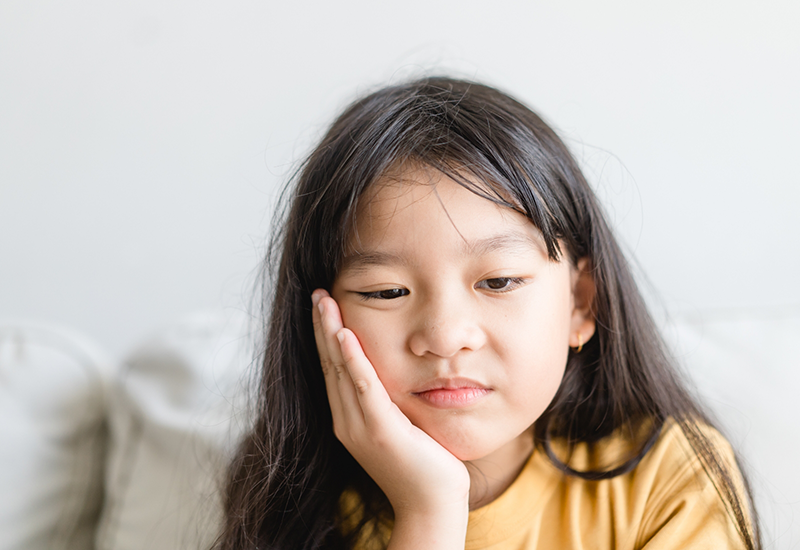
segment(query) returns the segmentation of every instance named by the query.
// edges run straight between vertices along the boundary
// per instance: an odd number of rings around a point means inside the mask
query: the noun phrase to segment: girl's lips
[[[414,395],[432,406],[445,409],[466,407],[473,404],[487,395],[492,391],[485,387],[468,387],[444,388],[442,387],[414,393]]]

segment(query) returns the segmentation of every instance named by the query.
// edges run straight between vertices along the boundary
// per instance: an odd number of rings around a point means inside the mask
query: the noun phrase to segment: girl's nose
[[[419,315],[416,320],[416,326],[410,335],[408,344],[411,351],[416,355],[422,357],[429,353],[441,357],[451,357],[462,351],[475,351],[483,347],[486,341],[486,334],[480,322],[480,313],[477,309],[477,303],[473,306],[463,305],[458,306],[441,300],[430,300],[422,307]]]

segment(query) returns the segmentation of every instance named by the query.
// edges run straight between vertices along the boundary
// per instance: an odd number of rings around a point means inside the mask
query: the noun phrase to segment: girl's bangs
[[[388,169],[372,178],[366,185],[352,185],[351,189],[361,191],[349,199],[345,215],[346,238],[342,240],[345,247],[344,253],[349,253],[355,239],[358,244],[358,234],[357,221],[359,212],[368,207],[377,186],[382,186],[387,181],[398,184],[421,184],[421,182],[409,182],[404,180],[403,175],[411,171],[430,169],[449,178],[469,191],[482,198],[500,206],[510,209],[526,216],[542,234],[551,260],[560,261],[562,253],[560,239],[563,231],[553,231],[552,227],[557,220],[532,187],[533,183],[522,171],[515,173],[513,182],[501,176],[494,170],[481,164],[452,159],[439,159],[435,161],[413,157],[409,157],[391,164]],[[431,180],[431,185],[435,185],[435,180]]]

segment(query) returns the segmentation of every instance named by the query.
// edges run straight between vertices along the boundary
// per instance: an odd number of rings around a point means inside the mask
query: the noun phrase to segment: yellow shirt
[[[590,481],[564,475],[540,452],[535,451],[518,477],[500,497],[491,503],[470,513],[465,550],[626,549],[724,549],[745,547],[735,525],[711,481],[703,471],[684,434],[674,422],[667,422],[658,441],[632,472],[608,480]],[[577,447],[570,464],[577,469],[598,464],[598,456],[618,455],[619,441],[612,438],[590,453],[585,444]],[[734,464],[732,449],[716,431],[705,430],[728,465]]]
[[[542,452],[535,451],[511,486],[493,502],[470,513],[464,550],[487,550],[690,549],[739,549],[745,547],[735,525],[711,481],[704,472],[681,429],[674,422],[668,421],[655,445],[632,472],[608,480],[590,481],[562,474]],[[619,438],[610,437],[591,450],[584,444],[577,446],[569,464],[576,469],[607,467],[625,451]],[[737,477],[731,447],[715,430],[703,430]]]

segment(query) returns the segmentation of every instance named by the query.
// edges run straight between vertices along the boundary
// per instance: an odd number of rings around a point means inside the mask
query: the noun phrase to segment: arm
[[[464,464],[411,422],[391,400],[353,332],[343,327],[337,304],[326,292],[317,289],[312,296],[314,329],[332,414],[335,435],[385,493],[395,512],[395,523],[389,546],[391,550],[414,549],[463,549],[468,518],[469,476]]]

